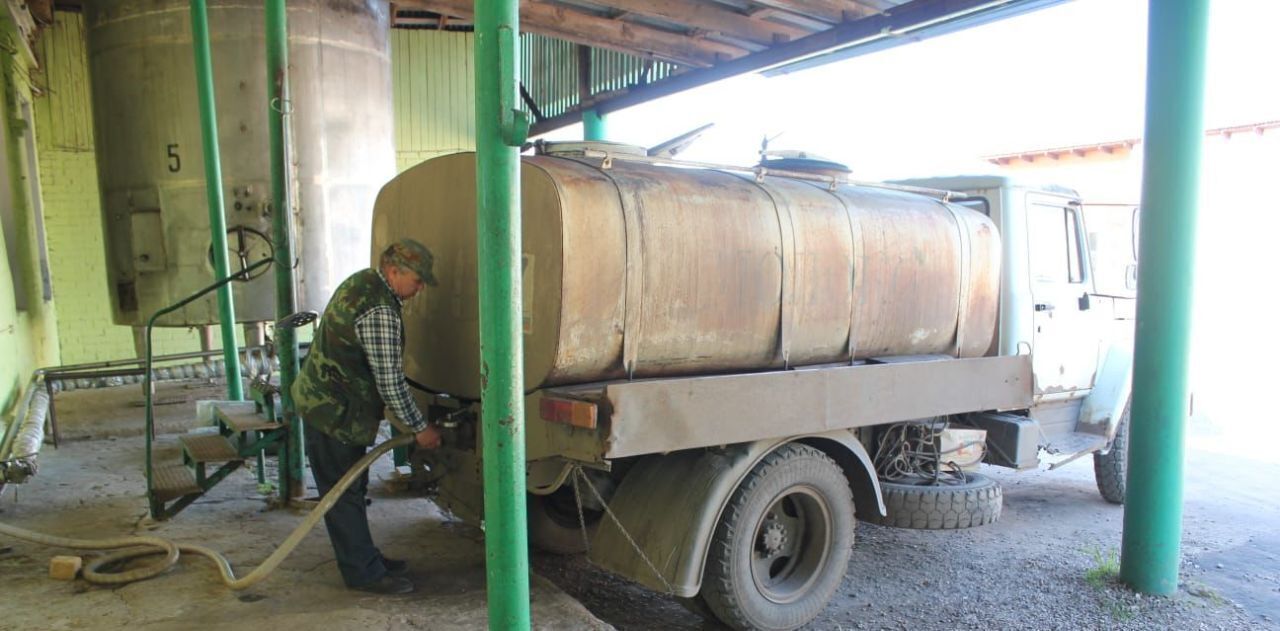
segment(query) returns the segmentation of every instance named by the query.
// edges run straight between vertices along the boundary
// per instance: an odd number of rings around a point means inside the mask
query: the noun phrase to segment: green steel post
[[[517,108],[518,0],[477,0],[475,4],[477,206],[482,403],[483,470],[489,627],[495,629],[529,629],[530,622],[525,493],[525,456],[521,306],[521,239],[519,147],[527,136],[529,121]]]
[[[1149,5],[1147,88],[1136,336],[1126,498],[1120,574],[1122,580],[1142,593],[1169,595],[1177,591],[1181,533],[1185,426],[1188,410],[1188,374],[1196,216],[1203,123],[1203,100],[1208,0],[1152,1]]]
[[[227,257],[226,231],[218,135],[206,0],[192,0],[190,6],[191,22],[200,115],[204,162],[213,256],[214,279],[224,279],[230,275]],[[224,285],[217,290],[222,346],[226,370],[228,400],[243,400],[240,365],[235,334],[234,302],[230,285]]]
[[[288,116],[290,112],[288,65],[288,34],[286,0],[266,0],[267,87],[271,169],[276,316],[281,319],[296,312],[296,297],[293,263],[292,214],[288,157]],[[290,389],[297,376],[299,367],[296,331],[289,327],[278,327],[276,331],[276,346],[280,367],[280,393],[283,415],[288,425],[287,463],[281,463],[287,472],[279,490],[282,498],[300,497],[303,491],[304,459],[302,420],[294,417],[294,409]]]
[[[607,140],[607,123],[606,116],[600,113],[595,109],[591,109],[583,112],[583,139],[589,141],[602,141]]]

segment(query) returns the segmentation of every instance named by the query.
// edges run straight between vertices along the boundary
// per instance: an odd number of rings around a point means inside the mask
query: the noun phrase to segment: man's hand
[[[428,425],[425,429],[415,434],[415,441],[418,447],[424,449],[437,449],[442,443],[442,435],[434,426]]]

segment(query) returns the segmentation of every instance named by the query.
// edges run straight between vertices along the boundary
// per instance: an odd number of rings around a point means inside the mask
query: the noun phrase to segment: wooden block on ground
[[[50,560],[49,574],[52,579],[59,580],[70,581],[75,579],[81,570],[83,561],[81,557],[75,556],[55,556]]]

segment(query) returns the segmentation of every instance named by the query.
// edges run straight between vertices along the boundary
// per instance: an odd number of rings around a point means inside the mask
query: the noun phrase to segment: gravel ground
[[[997,524],[964,531],[911,531],[860,523],[848,574],[830,606],[807,628],[816,629],[1149,629],[1276,629],[1280,611],[1280,515],[1271,481],[1280,476],[1280,465],[1196,448],[1197,431],[1193,426],[1185,502],[1181,590],[1172,598],[1141,596],[1117,584],[1101,570],[1119,554],[1123,509],[1103,502],[1095,489],[1090,459],[1083,459],[1056,471],[1015,472],[990,468],[986,472],[999,480],[1005,491],[1005,511]],[[536,555],[533,567],[618,629],[719,629],[666,597],[591,567],[584,559]]]

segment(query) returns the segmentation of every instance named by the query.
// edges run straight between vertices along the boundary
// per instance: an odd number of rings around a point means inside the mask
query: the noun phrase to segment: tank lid
[[[842,163],[802,151],[768,151],[762,153],[762,157],[757,166],[765,169],[817,174],[846,179],[851,172],[850,168]]]
[[[583,156],[588,149],[617,155],[644,156],[648,155],[646,148],[640,146],[623,143],[604,141],[548,141],[535,144],[537,155],[566,156]]]

